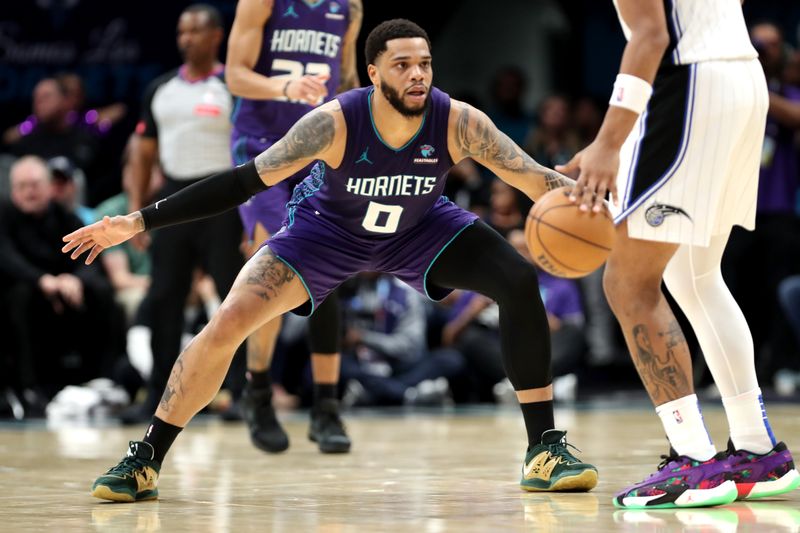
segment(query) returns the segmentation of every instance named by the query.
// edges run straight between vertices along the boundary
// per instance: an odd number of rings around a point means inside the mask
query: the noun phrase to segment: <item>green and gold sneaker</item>
[[[566,442],[566,431],[552,429],[544,432],[540,444],[528,449],[522,469],[521,489],[528,491],[589,491],[597,485],[598,479],[597,469],[592,465],[582,462],[569,452],[567,447],[571,445]]]
[[[160,469],[160,463],[154,460],[154,449],[149,443],[141,441],[130,441],[127,455],[119,463],[97,479],[93,485],[91,495],[97,498],[121,502],[129,502],[156,499],[158,495],[157,482]]]

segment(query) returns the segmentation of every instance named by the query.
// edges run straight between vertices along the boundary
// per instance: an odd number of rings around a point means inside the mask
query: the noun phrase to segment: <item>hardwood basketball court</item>
[[[618,511],[611,504],[612,493],[652,472],[666,448],[658,418],[645,403],[633,407],[599,404],[557,410],[557,425],[568,430],[568,439],[583,451],[577,455],[599,467],[600,483],[592,493],[535,494],[522,492],[517,485],[524,449],[524,428],[516,408],[478,408],[443,411],[376,411],[348,413],[345,420],[355,445],[350,455],[322,455],[306,437],[308,415],[300,413],[283,417],[293,443],[287,453],[267,456],[250,445],[243,423],[225,424],[212,417],[197,418],[177,440],[162,469],[159,501],[130,504],[106,503],[88,496],[93,479],[115,464],[125,453],[128,440],[141,438],[145,426],[126,428],[73,423],[59,428],[42,424],[0,424],[0,531],[43,531],[66,532],[105,531],[165,532],[320,531],[335,533],[354,531],[545,531],[550,532],[601,531],[800,532],[800,490],[780,499],[707,509],[671,511]],[[794,450],[800,450],[797,405],[768,405],[772,428]],[[706,407],[705,417],[718,448],[727,440],[724,414],[720,408]]]

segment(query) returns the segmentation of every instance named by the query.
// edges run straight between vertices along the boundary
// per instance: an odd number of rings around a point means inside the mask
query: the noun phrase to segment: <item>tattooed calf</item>
[[[691,394],[691,388],[677,359],[676,348],[687,343],[678,325],[675,321],[666,332],[657,334],[661,337],[665,337],[666,352],[663,357],[656,353],[653,347],[647,327],[643,324],[636,325],[632,330],[635,341],[637,353],[634,359],[637,370],[651,397],[657,403],[661,403],[682,397]]]

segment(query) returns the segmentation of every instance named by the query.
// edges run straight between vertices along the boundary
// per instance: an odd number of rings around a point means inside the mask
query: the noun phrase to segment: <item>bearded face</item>
[[[383,79],[380,85],[381,91],[384,96],[394,108],[406,118],[413,118],[423,115],[430,105],[431,94],[429,89],[423,85],[415,85],[403,91],[403,96],[400,95],[400,90],[392,86]],[[424,100],[420,103],[406,103],[403,98],[404,94],[413,97],[421,97],[424,93]]]

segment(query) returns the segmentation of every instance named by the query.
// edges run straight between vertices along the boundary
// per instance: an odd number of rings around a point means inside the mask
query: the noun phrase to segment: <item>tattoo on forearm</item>
[[[634,326],[632,333],[635,340],[636,350],[633,359],[638,372],[650,396],[657,405],[692,394],[692,387],[687,379],[686,372],[677,359],[679,350],[688,350],[684,336],[677,321],[672,321],[667,331],[658,333],[658,337],[662,337],[666,352],[663,357],[656,353],[647,328],[643,323]]]
[[[544,188],[549,191],[561,187],[574,185],[574,180],[539,164],[518,146],[506,135],[497,129],[489,119],[468,106],[464,106],[457,120],[456,135],[456,140],[464,156],[482,159],[491,161],[497,166],[514,173],[525,174],[535,173],[544,176]],[[470,114],[474,122],[470,129]]]
[[[492,161],[499,166],[507,170],[520,173],[541,172],[542,167],[520,149],[513,141],[491,124],[487,118],[477,112],[473,112],[474,124],[470,129],[470,106],[464,106],[457,120],[456,140],[464,156]]]
[[[295,278],[295,272],[282,261],[269,252],[259,254],[259,255],[252,266],[249,269],[246,281],[248,285],[254,285],[253,289],[255,294],[264,300],[268,301],[277,296],[281,288]]]
[[[170,402],[175,395],[179,392],[181,396],[185,396],[184,392],[183,381],[182,383],[184,369],[183,356],[183,352],[176,361],[173,367],[167,384],[161,399],[160,404],[161,408],[165,411],[170,411]],[[191,344],[184,351],[188,350]]]
[[[335,129],[333,116],[326,112],[317,112],[308,115],[298,121],[280,141],[255,158],[256,170],[262,175],[267,172],[277,170],[288,167],[298,160],[315,156],[331,145],[333,141]]]
[[[136,211],[134,214],[134,221],[135,229],[136,229],[140,232],[142,232],[146,230],[143,218],[141,211]]]
[[[575,181],[555,171],[549,170],[544,175],[544,182],[546,190],[550,191],[564,186],[571,187],[575,185]]]

